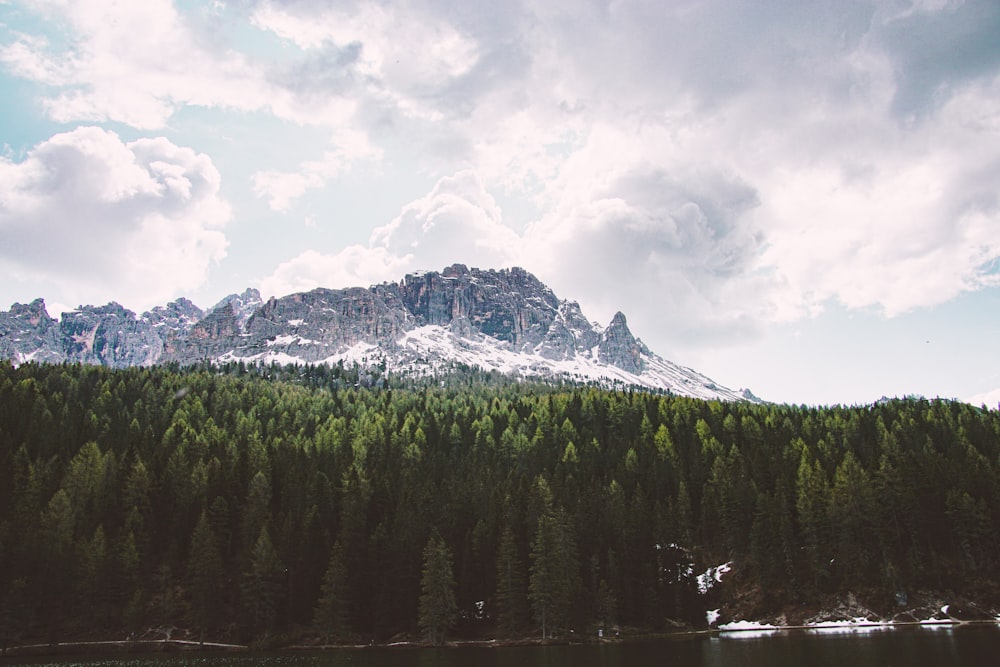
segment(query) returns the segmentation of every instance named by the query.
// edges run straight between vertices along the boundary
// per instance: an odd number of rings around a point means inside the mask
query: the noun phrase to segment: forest
[[[665,394],[569,385],[523,384],[467,369],[439,378],[405,382],[341,367],[248,367],[241,364],[112,369],[92,366],[0,363],[0,643],[137,636],[156,628],[182,628],[193,636],[261,645],[367,643],[400,636],[426,639],[563,636],[623,628],[654,632],[679,625],[705,626],[705,610],[722,605],[719,590],[699,591],[697,574],[729,562],[734,583],[763,591],[763,605],[806,604],[825,595],[859,590],[890,608],[899,592],[943,588],[996,602],[1000,511],[1000,411],[944,400],[905,397],[852,408],[712,402]]]

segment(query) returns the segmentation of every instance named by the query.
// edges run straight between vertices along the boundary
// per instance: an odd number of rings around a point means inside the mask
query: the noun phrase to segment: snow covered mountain
[[[390,372],[422,375],[442,370],[456,362],[526,378],[562,379],[613,386],[639,386],[708,399],[757,401],[751,392],[731,390],[694,371],[675,364],[655,354],[631,334],[624,315],[618,312],[606,328],[587,320],[576,302],[561,300],[537,278],[523,269],[482,270],[457,264],[440,271],[408,274],[400,282],[336,290],[318,289],[263,301],[255,289],[227,297],[205,312],[183,298],[138,316],[117,304],[82,306],[56,320],[48,315],[41,299],[0,312],[0,356],[16,363],[75,361],[119,367],[170,362],[225,361],[380,365]]]

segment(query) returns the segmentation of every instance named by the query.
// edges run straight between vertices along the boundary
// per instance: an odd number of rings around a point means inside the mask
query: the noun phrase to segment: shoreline
[[[0,656],[0,660],[17,657],[31,657],[53,655],[92,655],[125,653],[130,654],[148,654],[182,652],[236,652],[249,651],[249,647],[245,645],[216,642],[175,639],[143,640],[126,640],[67,641],[27,644],[7,647]]]
[[[628,643],[632,642],[678,640],[705,637],[747,638],[768,636],[788,632],[804,632],[817,634],[858,633],[899,629],[951,629],[970,626],[1000,626],[1000,618],[969,620],[878,621],[855,622],[849,621],[807,625],[775,625],[752,623],[729,628],[723,627],[607,637],[524,638],[510,639],[456,640],[446,642],[437,648],[505,648]],[[174,639],[154,640],[118,640],[74,641],[28,644],[8,647],[0,657],[0,665],[7,658],[83,655],[91,656],[124,654],[151,655],[161,653],[267,653],[378,649],[416,649],[433,647],[425,642],[404,640],[364,644],[296,644],[270,649],[255,649],[248,645],[221,642]]]

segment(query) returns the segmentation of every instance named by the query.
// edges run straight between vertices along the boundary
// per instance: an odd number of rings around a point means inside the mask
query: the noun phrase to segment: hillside
[[[356,388],[360,377],[338,367],[216,366],[112,369],[85,365],[0,364],[0,632],[5,642],[146,634],[152,629],[176,627],[222,641],[365,641],[417,633],[425,546],[439,540],[454,578],[456,609],[451,637],[538,636],[543,606],[548,632],[561,636],[615,626],[656,631],[677,627],[705,627],[707,611],[721,608],[725,619],[796,613],[799,619],[856,593],[866,608],[887,616],[936,598],[927,591],[942,591],[988,609],[1000,603],[996,573],[1000,514],[1000,413],[942,400],[893,400],[859,408],[813,408],[704,400],[639,392],[476,381],[469,373],[411,389],[380,382]],[[717,587],[699,589],[699,574],[724,563],[731,570]]]

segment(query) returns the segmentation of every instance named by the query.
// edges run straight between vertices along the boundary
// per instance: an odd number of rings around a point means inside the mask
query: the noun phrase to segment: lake
[[[430,649],[392,648],[339,649],[325,652],[307,652],[215,654],[173,653],[139,656],[33,658],[0,660],[0,664],[42,667],[181,667],[261,667],[267,665],[286,667],[649,667],[787,667],[794,666],[905,667],[992,666],[1000,665],[1000,627],[993,624],[955,627],[878,629],[865,632],[786,631],[768,634],[740,633],[614,644],[492,648],[476,647]]]

